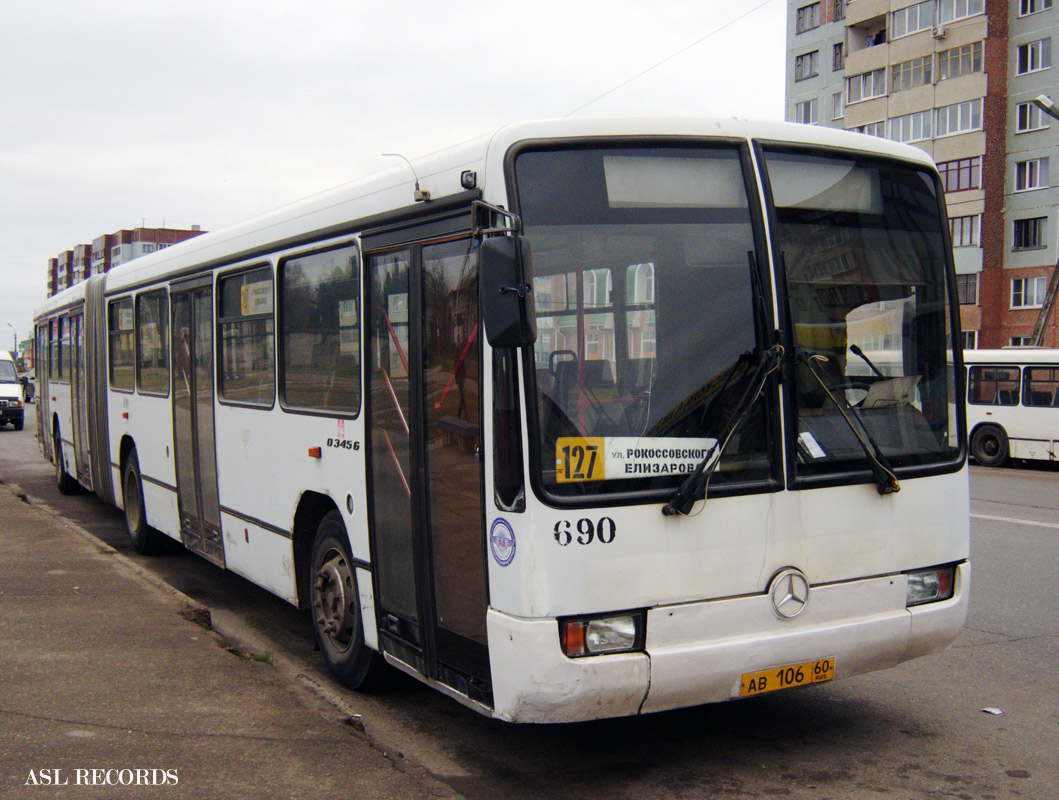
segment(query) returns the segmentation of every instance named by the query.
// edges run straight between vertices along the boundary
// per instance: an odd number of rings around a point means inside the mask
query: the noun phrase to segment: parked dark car
[[[32,402],[35,395],[35,374],[33,370],[19,375],[19,379],[22,384],[25,402]]]

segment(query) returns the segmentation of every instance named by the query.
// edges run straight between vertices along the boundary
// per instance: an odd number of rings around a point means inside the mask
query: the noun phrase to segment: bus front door
[[[395,247],[383,252],[368,252],[365,261],[369,290],[365,309],[370,331],[367,361],[368,387],[368,440],[371,487],[372,551],[376,577],[376,596],[381,648],[438,680],[486,703],[489,699],[489,673],[486,642],[487,602],[482,467],[477,255],[468,236],[455,234],[442,240]]]
[[[172,386],[175,461],[181,537],[185,547],[224,567],[223,539],[221,532],[214,431],[213,338],[212,285],[200,281],[187,284],[174,284],[171,290]]]

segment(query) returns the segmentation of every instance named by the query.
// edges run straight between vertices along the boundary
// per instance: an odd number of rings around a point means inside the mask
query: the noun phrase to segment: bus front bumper
[[[516,722],[568,722],[647,713],[740,698],[741,677],[766,669],[832,658],[836,679],[897,665],[907,660],[946,649],[955,640],[967,616],[970,562],[962,562],[956,566],[954,595],[948,600],[906,608],[907,580],[900,574],[813,587],[805,612],[790,620],[777,617],[767,594],[659,607],[648,610],[645,651],[570,659],[559,647],[558,623],[553,619],[521,619],[489,609],[488,620],[495,717]]]

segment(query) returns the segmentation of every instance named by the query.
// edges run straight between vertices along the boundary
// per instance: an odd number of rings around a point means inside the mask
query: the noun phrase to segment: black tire
[[[1007,435],[1001,427],[994,425],[984,425],[976,429],[971,439],[971,453],[979,465],[990,467],[1002,466],[1007,460],[1009,455],[1009,443]]]
[[[141,554],[148,555],[160,552],[164,543],[163,535],[148,524],[143,498],[142,484],[136,451],[132,450],[127,459],[122,478],[123,498],[126,526],[134,549]]]
[[[12,422],[13,427],[15,431],[22,431],[24,427],[24,419],[17,419]]]
[[[78,493],[79,486],[75,478],[66,472],[63,458],[61,437],[58,428],[55,432],[53,444],[53,455],[55,466],[55,471],[56,485],[59,492],[64,495],[72,495]]]
[[[364,640],[362,612],[354,567],[342,518],[338,510],[332,510],[323,517],[316,532],[310,565],[310,608],[315,636],[328,669],[338,681],[353,689],[369,689],[379,686],[387,668],[381,656],[366,645]]]

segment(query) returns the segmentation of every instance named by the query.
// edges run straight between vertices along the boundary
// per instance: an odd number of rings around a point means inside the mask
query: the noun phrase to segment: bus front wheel
[[[1002,465],[1007,459],[1009,454],[1009,444],[1007,435],[1001,427],[993,425],[986,425],[977,429],[971,438],[971,451],[977,463],[983,466],[993,467]]]
[[[378,684],[385,667],[382,657],[365,644],[362,611],[357,581],[342,517],[336,509],[323,516],[316,533],[311,558],[311,611],[315,635],[329,671],[338,680],[353,689],[370,688]]]

